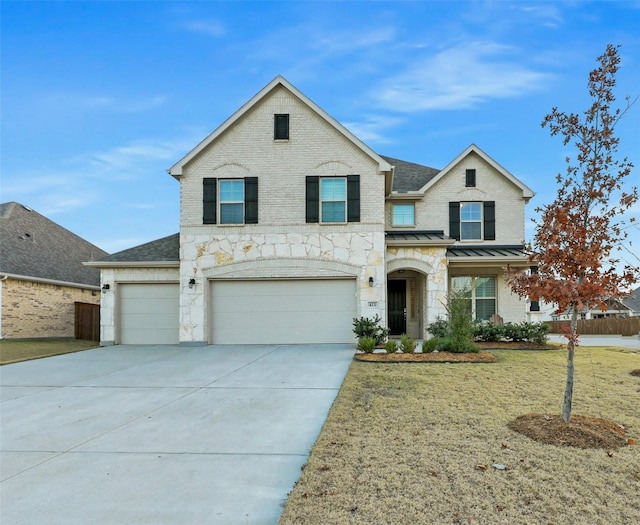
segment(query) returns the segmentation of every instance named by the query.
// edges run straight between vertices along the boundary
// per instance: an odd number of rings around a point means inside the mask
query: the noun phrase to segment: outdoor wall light
[[[110,289],[110,285],[108,283],[105,283],[104,285],[103,283],[102,290],[105,291]]]
[[[191,278],[188,283],[188,287],[191,289],[195,286],[196,282],[194,278]]]
[[[374,279],[371,275],[371,277],[369,277],[368,284],[369,282],[369,287],[373,287],[374,285]]]

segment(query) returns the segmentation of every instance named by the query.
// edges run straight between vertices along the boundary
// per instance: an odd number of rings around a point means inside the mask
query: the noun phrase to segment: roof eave
[[[103,268],[142,268],[140,267],[149,268],[169,268],[173,267],[178,268],[180,267],[180,261],[92,261],[90,262],[84,262],[83,265],[92,267]]]

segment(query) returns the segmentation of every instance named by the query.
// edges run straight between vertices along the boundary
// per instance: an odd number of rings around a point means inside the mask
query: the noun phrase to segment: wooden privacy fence
[[[100,305],[79,302],[75,302],[75,331],[74,335],[75,339],[80,339],[85,340],[96,341],[100,340]]]
[[[632,336],[640,334],[640,317],[619,318],[614,317],[600,319],[578,320],[577,333],[583,335],[612,335]],[[560,333],[562,326],[570,328],[570,321],[546,321],[551,327],[550,333]]]

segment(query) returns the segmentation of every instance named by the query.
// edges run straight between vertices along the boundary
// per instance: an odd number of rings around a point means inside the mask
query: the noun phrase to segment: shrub
[[[439,348],[442,351],[456,353],[476,353],[480,351],[480,348],[473,343],[472,341],[468,340],[458,339],[451,337],[452,338],[447,338],[441,341]]]
[[[366,336],[359,338],[357,348],[365,353],[373,353],[376,346],[376,339],[372,337]]]
[[[428,353],[432,352],[437,349],[439,349],[439,345],[441,344],[441,340],[437,338],[433,338],[426,340],[424,340],[422,344],[422,352],[424,353]]]
[[[386,352],[389,353],[395,353],[397,350],[397,342],[394,340],[389,339],[386,343],[385,348]]]
[[[375,339],[376,345],[384,342],[387,338],[389,330],[381,326],[381,318],[377,315],[372,319],[363,317],[359,318],[353,318],[353,333],[360,339],[364,337],[371,337]]]
[[[505,336],[507,325],[498,324],[485,321],[480,321],[475,323],[474,328],[474,340],[477,341],[494,342],[501,341]]]
[[[409,336],[403,333],[400,337],[400,348],[403,353],[413,353],[416,347],[416,343],[414,339]]]
[[[427,332],[437,339],[441,339],[446,337],[450,335],[450,327],[448,321],[439,317],[435,321],[427,327]]]

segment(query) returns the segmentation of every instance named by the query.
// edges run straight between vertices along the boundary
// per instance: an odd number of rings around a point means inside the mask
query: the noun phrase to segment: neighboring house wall
[[[217,276],[222,266],[246,262],[243,271],[252,277],[344,277],[349,274],[357,279],[358,314],[363,316],[384,315],[385,285],[384,196],[384,175],[379,172],[379,165],[285,88],[281,87],[271,93],[185,166],[181,180],[181,279],[183,283],[194,277],[199,282]],[[203,224],[203,178],[221,178],[258,177],[258,224],[235,226]],[[343,224],[314,224],[306,222],[306,176],[326,177],[360,175],[360,221]],[[209,340],[206,302],[201,299],[207,293],[200,288],[186,293],[181,304],[181,326],[190,326],[190,333],[181,333],[181,342],[205,342]],[[290,114],[290,137],[288,141],[275,141],[273,135],[274,114]],[[267,271],[262,262],[250,263],[257,258],[269,260]],[[374,277],[375,287],[369,287],[368,277]],[[290,267],[300,270],[294,276],[290,272]]]
[[[81,302],[95,304],[100,304],[100,293],[96,291],[68,286],[8,278],[2,282],[2,338],[74,337],[75,302]]]

